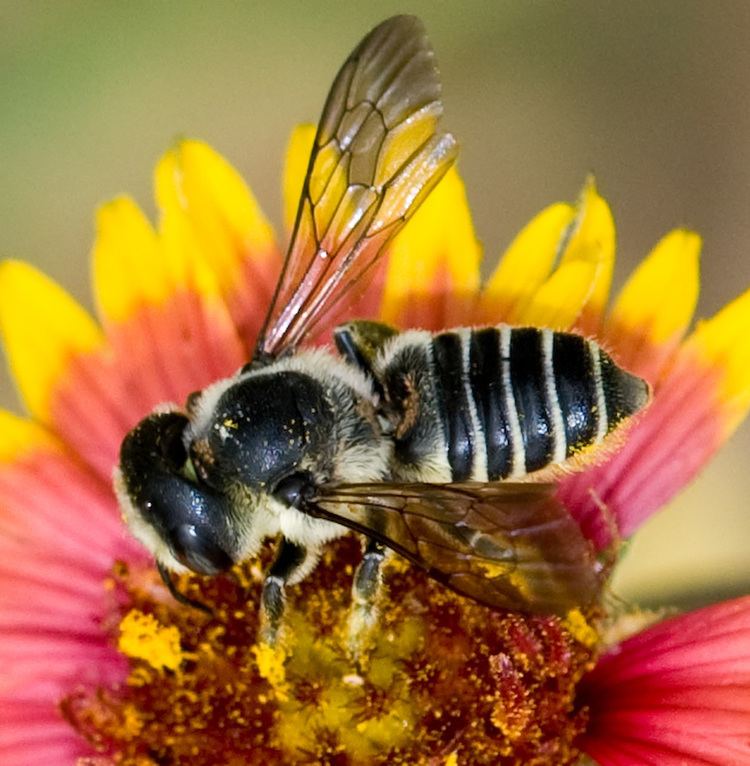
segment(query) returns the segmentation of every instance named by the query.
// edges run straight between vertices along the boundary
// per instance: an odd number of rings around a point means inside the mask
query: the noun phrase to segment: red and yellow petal
[[[110,472],[124,433],[157,404],[167,401],[182,402],[189,393],[234,372],[245,360],[246,352],[223,297],[217,277],[204,258],[189,218],[178,210],[164,212],[158,232],[154,232],[136,206],[125,198],[107,204],[99,211],[93,256],[95,293],[107,334],[107,351],[90,362],[97,370],[79,369],[78,376],[96,377],[108,381],[108,391],[116,392],[114,404],[120,414],[120,427],[108,430],[105,442],[93,445],[102,459],[94,464]],[[86,416],[70,420],[70,411],[80,410],[88,390],[75,379],[67,386],[65,428],[57,430],[91,462],[93,449],[88,446]]]
[[[476,238],[463,183],[456,169],[452,167],[391,245],[380,315],[384,321],[400,328],[418,328],[437,330],[464,324],[473,313],[480,281],[481,248]]]
[[[38,270],[23,262],[7,261],[0,265],[0,332],[20,396],[29,412],[42,422],[49,423],[52,418],[53,394],[59,382],[65,379],[75,358],[95,354],[104,347],[104,336],[94,320],[66,292]]]
[[[580,703],[588,708],[590,716],[588,727],[579,744],[600,766],[628,766],[634,763],[657,763],[666,766],[742,766],[750,763],[750,597],[744,597],[662,622],[624,641],[600,659],[593,671],[584,678],[580,690]]]
[[[103,586],[116,558],[138,560],[142,555],[125,531],[107,484],[96,479],[43,427],[0,410],[0,655],[4,659],[0,686],[0,760],[3,764],[68,763],[90,752],[63,719],[58,704],[74,688],[122,683],[127,672],[126,664],[107,639],[102,621],[110,594]]]
[[[685,230],[675,230],[665,236],[632,274],[619,295],[607,319],[603,332],[604,342],[616,356],[619,363],[630,371],[654,383],[681,341],[692,319],[699,293],[700,281],[699,273],[700,237],[695,233]]]
[[[715,379],[714,397],[715,413],[720,425],[721,441],[727,439],[746,416],[750,407],[750,307],[750,289],[725,307],[711,320],[700,323],[680,352],[680,359],[684,365],[694,364],[698,370],[705,370],[707,376]],[[671,378],[680,373],[678,368],[669,374]]]
[[[130,379],[122,406],[128,410],[128,423],[136,420],[158,403],[169,400],[181,401],[187,392],[232,372],[244,360],[245,352],[220,291],[216,276],[203,259],[186,218],[180,214],[164,215],[158,235],[135,204],[127,198],[121,198],[102,206],[97,215],[97,235],[93,251],[94,292],[109,342],[112,365]],[[135,377],[132,363],[134,358],[143,363]]]
[[[79,437],[76,448],[100,470],[102,476],[109,476],[114,462],[113,433],[123,434],[126,424],[118,401],[121,382],[111,376],[111,361],[104,335],[94,321],[61,287],[29,265],[7,261],[0,268],[0,327],[11,370],[24,403],[31,414],[66,439]]]
[[[240,336],[248,349],[252,348],[274,289],[281,263],[280,254],[270,225],[262,213],[257,202],[240,176],[219,154],[202,142],[184,139],[162,158],[156,170],[156,197],[164,218],[182,217],[196,247],[214,274]]]
[[[657,386],[653,402],[628,431],[621,448],[607,461],[580,474],[567,477],[560,485],[560,497],[582,525],[588,537],[600,547],[606,546],[610,539],[608,515],[613,519],[622,535],[629,536],[655,511],[668,501],[695,476],[731,434],[750,409],[750,310],[749,290],[727,306],[713,318],[701,324],[679,348]]]

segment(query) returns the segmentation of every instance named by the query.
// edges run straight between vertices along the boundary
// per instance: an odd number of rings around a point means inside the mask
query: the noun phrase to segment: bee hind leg
[[[285,608],[285,586],[303,571],[311,555],[305,547],[282,538],[274,561],[264,580],[261,598],[260,641],[271,646],[276,644],[279,631],[282,625]]]
[[[348,623],[348,637],[349,651],[355,659],[361,655],[370,632],[376,623],[378,615],[377,600],[382,586],[381,566],[387,552],[383,545],[375,540],[369,539],[363,557],[355,573],[352,586],[352,605]]]

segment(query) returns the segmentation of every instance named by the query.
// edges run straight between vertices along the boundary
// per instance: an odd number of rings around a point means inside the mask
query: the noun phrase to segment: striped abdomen
[[[538,329],[501,326],[476,329],[463,328],[434,335],[421,331],[404,333],[395,344],[380,370],[396,426],[395,472],[405,477],[434,481],[494,480],[521,476],[562,461],[603,440],[617,425],[643,407],[649,396],[647,383],[619,368],[596,343],[574,334]]]

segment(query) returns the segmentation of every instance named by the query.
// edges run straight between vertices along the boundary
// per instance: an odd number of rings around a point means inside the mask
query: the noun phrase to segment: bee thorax
[[[244,373],[229,381],[216,400],[211,415],[193,424],[188,433],[190,456],[198,476],[212,486],[224,489],[238,484],[272,492],[278,483],[301,471],[306,471],[315,481],[379,479],[385,474],[388,457],[372,402],[371,391],[364,377],[334,357],[321,352],[304,352],[265,367]]]

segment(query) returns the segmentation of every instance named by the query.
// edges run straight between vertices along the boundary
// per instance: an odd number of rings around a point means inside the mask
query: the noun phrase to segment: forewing
[[[566,614],[571,608],[592,604],[601,588],[601,577],[592,547],[569,514],[556,498],[554,485],[501,483],[449,485],[419,484],[368,484],[339,486],[326,489],[316,502],[323,516],[377,539],[427,571],[429,575],[458,592],[490,606],[543,614]]]
[[[438,128],[443,109],[434,55],[420,21],[414,17],[398,16],[385,21],[369,33],[344,63],[329,93],[317,131],[302,192],[294,230],[280,280],[258,343],[257,354],[274,356],[296,346],[374,264],[391,238],[399,231],[451,165],[458,150],[454,138]]]

